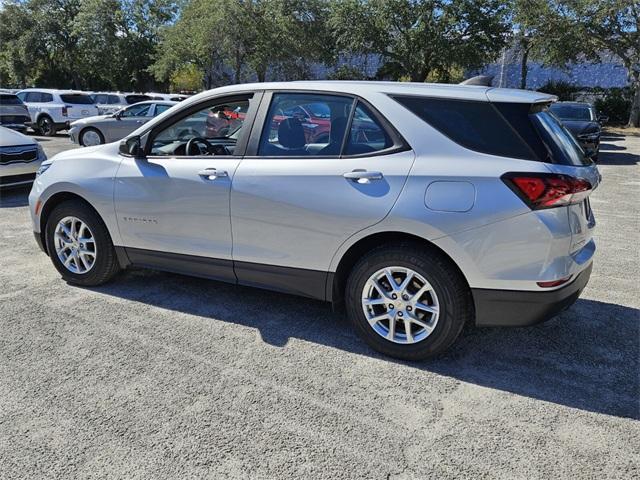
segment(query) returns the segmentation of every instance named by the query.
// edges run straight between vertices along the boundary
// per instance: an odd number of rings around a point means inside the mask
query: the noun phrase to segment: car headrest
[[[306,142],[304,131],[301,122],[296,118],[288,118],[281,122],[278,128],[278,141],[282,147],[290,149],[298,149],[305,146]]]

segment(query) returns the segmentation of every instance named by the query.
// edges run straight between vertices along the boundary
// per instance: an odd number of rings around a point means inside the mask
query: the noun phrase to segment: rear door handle
[[[208,180],[214,180],[218,178],[223,178],[228,177],[228,171],[218,170],[215,168],[206,168],[198,172],[198,175]]]
[[[368,171],[361,169],[357,169],[350,172],[344,173],[343,176],[344,178],[352,180],[357,183],[362,184],[367,184],[372,182],[370,181],[382,180],[383,176],[382,172],[374,171]]]

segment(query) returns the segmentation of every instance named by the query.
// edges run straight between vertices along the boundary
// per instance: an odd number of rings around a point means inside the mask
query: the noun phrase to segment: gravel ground
[[[640,298],[637,274],[639,269],[640,137],[606,136],[601,157],[603,184],[591,198],[596,215],[598,252],[591,282],[575,306],[547,324],[523,329],[468,329],[448,355],[438,360],[414,364],[394,361],[371,352],[354,335],[343,319],[323,303],[249,288],[148,271],[129,271],[110,285],[90,290],[69,286],[61,280],[47,258],[37,250],[29,225],[26,190],[2,194],[0,208],[0,479],[107,478],[366,478],[370,479],[523,478],[638,478],[640,474]],[[70,147],[63,136],[43,142],[46,150]]]

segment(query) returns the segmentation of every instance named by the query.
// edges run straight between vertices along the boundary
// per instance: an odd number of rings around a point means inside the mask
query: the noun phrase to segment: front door
[[[147,156],[143,160],[124,156],[115,181],[115,206],[122,242],[132,263],[147,266],[158,266],[166,270],[191,272],[209,277],[235,281],[231,259],[232,240],[229,213],[230,188],[244,149],[245,136],[244,119],[253,112],[248,108],[253,105],[252,94],[241,98],[225,99],[207,102],[178,115],[176,119],[168,119],[152,130],[147,141]],[[213,115],[219,128],[226,122],[228,128],[213,130],[210,126]]]
[[[352,97],[292,92],[265,94],[258,119],[264,118],[262,129],[251,135],[250,146],[235,175],[231,195],[231,211],[234,242],[233,256],[236,275],[240,284],[263,285],[316,297],[323,297],[326,277],[333,255],[344,241],[357,232],[382,220],[391,209],[401,190],[414,159],[414,153],[408,149],[401,139],[372,108]],[[293,113],[302,109],[311,113],[302,119]]]

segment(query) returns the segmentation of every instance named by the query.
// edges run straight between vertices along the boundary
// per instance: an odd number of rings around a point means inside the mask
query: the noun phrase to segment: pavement
[[[592,280],[574,307],[541,326],[517,329],[467,329],[446,356],[421,363],[398,362],[372,352],[357,338],[343,318],[324,303],[271,292],[158,272],[130,270],[109,285],[88,290],[63,283],[46,256],[39,252],[32,237],[25,189],[0,196],[0,470],[0,479],[184,478],[443,479],[634,479],[640,477],[640,319],[639,267],[640,137],[605,136],[600,161],[603,182],[591,198],[597,221],[596,239],[598,246]],[[71,145],[61,136],[42,142],[48,153]]]

